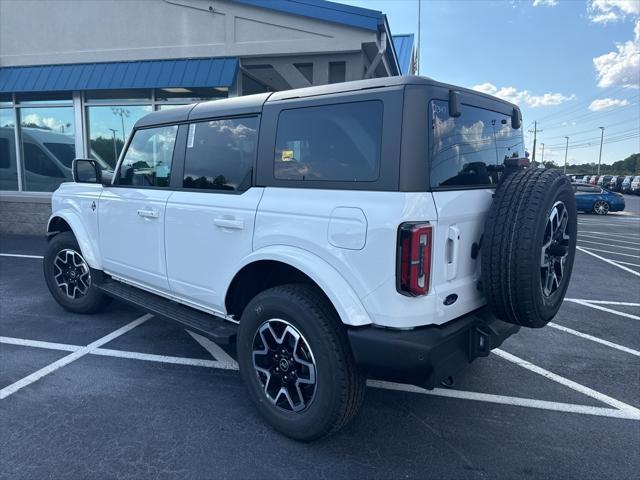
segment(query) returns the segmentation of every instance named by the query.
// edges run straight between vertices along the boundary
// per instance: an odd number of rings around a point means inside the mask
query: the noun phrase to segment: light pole
[[[544,164],[544,145],[546,144],[542,143],[541,144],[542,148],[541,159],[541,164]]]
[[[567,165],[568,149],[569,141],[569,137],[567,136],[563,137],[566,139],[565,160],[564,165],[564,173],[566,174]]]
[[[117,129],[113,129],[109,128],[110,131],[112,131],[113,139],[114,159],[114,167],[117,162],[118,157],[117,148],[116,135]]]
[[[601,128],[601,140],[600,145],[599,158],[598,165],[597,174],[600,175],[601,159],[602,153],[603,139],[604,131],[605,127],[599,127],[600,130]]]

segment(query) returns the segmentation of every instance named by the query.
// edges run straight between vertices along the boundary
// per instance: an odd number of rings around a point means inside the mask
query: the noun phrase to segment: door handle
[[[223,217],[219,217],[214,219],[214,224],[219,227],[223,228],[243,230],[244,228],[244,221],[233,218]]]
[[[144,208],[146,209],[138,209],[137,212],[138,216],[145,218],[157,219],[160,215],[158,210],[149,208]]]
[[[459,249],[459,240],[460,232],[457,226],[453,225],[449,227],[446,243],[446,280],[453,280],[457,275],[457,269]]]

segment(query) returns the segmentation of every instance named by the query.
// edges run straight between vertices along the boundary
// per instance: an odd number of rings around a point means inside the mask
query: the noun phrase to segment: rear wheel
[[[257,295],[245,309],[240,322],[237,347],[241,376],[252,400],[262,415],[271,426],[283,434],[296,440],[309,441],[328,436],[345,426],[357,412],[363,400],[365,381],[356,368],[344,329],[335,311],[323,295],[310,285],[290,284],[269,289]]]
[[[92,282],[91,269],[82,255],[80,248],[72,232],[64,232],[55,236],[49,243],[45,252],[43,265],[45,280],[48,288],[55,300],[66,310],[76,313],[94,313],[100,310],[109,302],[109,298],[99,291]]]
[[[601,215],[607,215],[610,209],[610,205],[605,201],[601,200],[595,202],[592,210],[594,214]]]

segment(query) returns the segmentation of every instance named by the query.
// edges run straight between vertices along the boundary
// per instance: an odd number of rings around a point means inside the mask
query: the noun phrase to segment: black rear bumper
[[[347,330],[353,354],[357,365],[371,378],[382,380],[414,384],[429,389],[436,387],[443,380],[456,374],[477,357],[487,356],[491,349],[500,346],[505,339],[518,331],[520,327],[495,319],[487,308],[484,308],[440,326],[421,327],[409,330],[402,330],[374,327],[355,327]]]

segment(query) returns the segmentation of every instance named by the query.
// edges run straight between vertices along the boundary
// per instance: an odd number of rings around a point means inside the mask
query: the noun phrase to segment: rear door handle
[[[446,243],[446,280],[453,280],[457,275],[457,266],[459,250],[459,241],[460,231],[458,227],[452,224],[449,228]]]
[[[223,228],[243,230],[244,228],[244,222],[234,218],[220,217],[214,219],[214,224],[219,227]]]
[[[159,211],[155,209],[149,208],[145,208],[143,209],[138,209],[137,212],[138,216],[145,218],[150,218],[155,219],[159,218]]]

